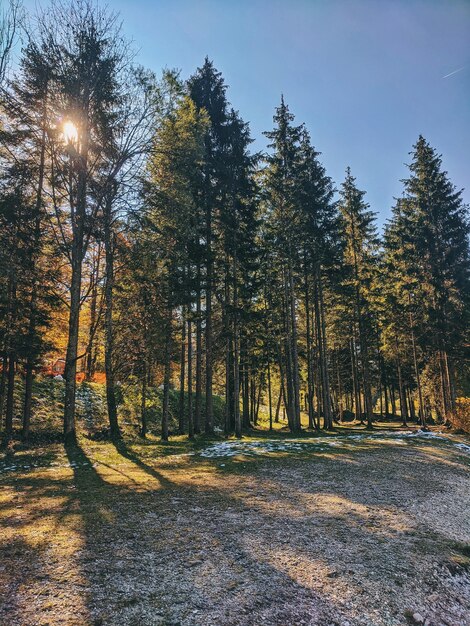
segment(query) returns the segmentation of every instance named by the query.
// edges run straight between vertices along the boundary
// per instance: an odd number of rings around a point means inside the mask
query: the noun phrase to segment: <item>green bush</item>
[[[45,432],[59,434],[62,430],[64,404],[65,384],[63,380],[38,376],[33,383],[33,396],[31,430],[32,434]],[[77,384],[76,407],[77,427],[89,431],[100,430],[108,426],[106,395],[105,384],[84,382]],[[141,387],[136,380],[131,380],[129,384],[116,386],[116,394],[118,405],[118,416],[120,424],[124,429],[135,431],[139,429],[141,421]],[[147,422],[150,431],[159,435],[161,428],[163,390],[151,385],[147,390]],[[19,431],[22,425],[24,394],[24,380],[18,376],[15,385],[14,408],[14,427]],[[176,433],[178,426],[179,391],[171,389],[169,408],[170,413],[169,426],[170,433]],[[223,428],[225,405],[224,399],[218,396],[213,396],[214,427]],[[205,396],[202,396],[201,419],[201,427],[204,428]],[[187,394],[185,394],[185,420],[187,425]]]
[[[456,404],[456,408],[455,415],[453,420],[453,426],[466,432],[470,434],[470,398],[466,397],[462,397],[457,399]]]

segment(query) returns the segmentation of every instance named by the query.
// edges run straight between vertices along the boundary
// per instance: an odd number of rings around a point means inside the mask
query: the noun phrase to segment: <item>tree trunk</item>
[[[272,431],[273,427],[273,421],[272,398],[271,375],[270,360],[268,359],[267,369],[268,383],[268,396],[269,418],[269,430]]]
[[[171,369],[171,334],[172,314],[171,307],[168,311],[167,325],[165,338],[164,361],[164,372],[163,395],[162,420],[161,437],[162,441],[168,441],[169,429],[169,398]]]
[[[81,301],[82,266],[85,249],[84,237],[86,216],[87,186],[88,140],[89,130],[86,123],[82,135],[82,143],[79,155],[70,158],[75,160],[78,169],[77,198],[75,207],[72,198],[72,191],[70,187],[70,200],[72,231],[70,304],[65,371],[64,427],[64,435],[65,445],[76,443],[75,409],[76,403],[76,380],[78,351],[79,321]]]
[[[245,337],[243,340],[243,345],[242,386],[242,397],[243,419],[243,425],[246,429],[250,427],[250,420],[249,397],[249,375],[248,352],[247,341]]]
[[[231,432],[232,402],[232,346],[230,320],[228,311],[229,309],[230,292],[229,285],[229,262],[226,254],[225,263],[224,292],[223,321],[225,340],[225,406],[224,433],[227,438]]]
[[[5,351],[2,358],[2,368],[0,380],[0,431],[2,428],[3,424],[4,406],[6,386],[8,365],[8,356]]]
[[[26,441],[29,438],[32,406],[32,394],[34,374],[33,370],[34,366],[34,362],[29,355],[26,364],[25,383],[24,406],[23,412],[22,439]]]
[[[416,415],[414,403],[414,400],[410,389],[408,387],[408,400],[411,420],[416,423]]]
[[[205,361],[206,371],[206,399],[205,430],[205,434],[213,434],[213,408],[212,385],[213,372],[212,321],[212,291],[213,269],[212,246],[212,216],[210,206],[208,206],[206,214],[206,231],[207,253],[206,293],[206,308],[205,347],[206,363]]]
[[[233,395],[235,435],[237,438],[241,438],[242,434],[242,428],[240,410],[240,385],[239,348],[240,340],[239,336],[238,311],[238,277],[237,256],[234,254],[233,265],[234,287],[234,306],[233,329],[233,359],[233,376],[234,380],[233,389]]]
[[[395,389],[394,384],[392,384],[390,388],[390,394],[392,409],[392,418],[396,420],[396,408]]]
[[[202,324],[201,295],[201,271],[200,264],[198,264],[197,271],[197,283],[196,306],[196,379],[195,383],[196,387],[195,392],[195,403],[194,426],[194,430],[195,434],[199,434],[201,430],[202,379]]]
[[[324,415],[325,427],[329,429],[333,427],[330,396],[330,388],[328,368],[328,351],[326,333],[326,325],[323,295],[323,288],[320,268],[317,264],[316,273],[316,279],[318,294],[318,312],[320,323],[320,339],[321,347],[320,356],[322,375],[323,398],[324,408]]]
[[[417,352],[414,330],[414,322],[412,313],[411,308],[411,296],[412,295],[408,294],[409,302],[409,316],[410,330],[412,343],[413,361],[416,380],[418,392],[419,406],[419,411],[421,426],[423,430],[427,430],[425,413],[421,385],[419,369],[418,365]]]
[[[187,328],[188,336],[187,358],[188,362],[187,381],[188,409],[188,433],[189,439],[193,439],[194,437],[193,403],[192,393],[193,395],[192,386],[192,325],[190,317],[188,320],[188,330]]]
[[[360,399],[359,378],[358,380],[357,364],[355,342],[354,331],[352,331],[352,335],[350,343],[352,372],[353,388],[354,401],[355,415],[356,420],[358,420],[362,423],[362,410]]]
[[[388,418],[389,414],[389,404],[388,393],[387,382],[388,381],[384,380],[384,393],[385,413],[385,417]]]
[[[301,432],[300,401],[300,376],[298,354],[298,344],[297,321],[295,298],[295,290],[291,256],[289,256],[288,269],[289,291],[289,297],[291,324],[292,331],[291,334],[291,342],[293,377],[293,392],[294,426],[295,432]]]
[[[403,427],[407,427],[407,407],[405,391],[404,390],[402,378],[401,363],[399,355],[399,346],[397,337],[395,337],[396,355],[397,353],[396,361],[398,378],[399,388],[400,409]]]
[[[179,399],[178,422],[178,432],[180,435],[184,434],[184,418],[185,400],[184,396],[185,390],[185,382],[186,374],[185,369],[186,345],[186,330],[185,307],[182,308],[182,323],[181,346],[180,379]]]
[[[8,361],[8,374],[6,412],[5,424],[4,443],[7,447],[11,440],[13,435],[14,402],[15,366],[16,368],[16,357],[15,353],[11,352]]]
[[[342,390],[340,370],[339,357],[339,347],[336,352],[336,370],[337,374],[338,396],[338,419],[341,424],[343,421],[343,395]]]
[[[305,294],[306,331],[307,375],[307,405],[309,424],[309,428],[315,428],[315,421],[313,400],[314,392],[313,374],[312,351],[311,321],[310,318],[310,299],[309,294],[308,271],[306,259],[306,254],[304,254],[304,272]]]
[[[29,349],[26,364],[25,389],[24,399],[23,418],[22,437],[24,440],[28,439],[30,430],[32,403],[32,393],[34,374],[35,357],[37,356],[34,349],[36,330],[37,298],[38,284],[35,266],[39,255],[39,247],[41,236],[41,214],[45,167],[45,157],[47,133],[46,127],[47,121],[47,96],[45,93],[42,114],[41,142],[38,175],[38,184],[36,192],[35,211],[34,248],[31,261],[32,268],[32,280],[28,336]]]
[[[114,300],[113,296],[114,284],[114,263],[115,247],[114,234],[112,228],[112,209],[113,195],[110,195],[106,200],[104,215],[105,275],[105,317],[104,321],[105,339],[105,348],[104,352],[105,362],[106,384],[106,393],[109,425],[112,439],[119,439],[121,435],[118,422],[115,389],[114,365],[113,361],[114,355],[114,339],[113,306]]]
[[[94,342],[98,320],[98,305],[98,286],[101,254],[99,246],[96,258],[93,259],[93,267],[90,278],[92,283],[91,288],[90,319],[87,350],[85,372],[86,370],[86,381],[92,381],[95,373],[96,359],[96,351],[94,348]]]
[[[147,414],[146,407],[147,385],[147,371],[146,364],[144,361],[143,366],[142,380],[141,403],[141,429],[140,433],[143,438],[145,438],[147,433]]]

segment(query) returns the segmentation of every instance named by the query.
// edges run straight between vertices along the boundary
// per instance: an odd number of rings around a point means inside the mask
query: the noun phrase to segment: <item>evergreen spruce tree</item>
[[[371,297],[371,289],[377,266],[377,249],[378,243],[375,224],[375,216],[364,199],[365,192],[358,189],[349,168],[347,168],[345,180],[341,187],[339,208],[341,212],[343,224],[345,244],[343,261],[345,265],[343,269],[345,278],[343,282],[344,292],[350,304],[352,314],[350,318],[352,332],[351,341],[353,354],[356,350],[356,342],[358,343],[363,386],[365,411],[368,429],[372,428],[373,415],[372,396],[371,351],[374,324]]]
[[[404,193],[395,206],[386,239],[388,251],[395,265],[395,279],[402,287],[401,303],[407,314],[413,343],[416,342],[429,367],[434,366],[440,389],[440,409],[445,420],[451,420],[455,407],[454,367],[462,357],[463,344],[468,322],[470,287],[469,223],[461,196],[442,169],[442,159],[421,135],[413,148],[409,179],[404,180]],[[419,358],[415,355],[415,373],[419,376]]]
[[[298,179],[301,160],[301,142],[303,127],[293,125],[294,116],[290,112],[282,97],[280,106],[276,110],[274,118],[275,129],[265,133],[270,141],[269,147],[273,151],[268,155],[265,176],[265,186],[268,217],[273,234],[272,239],[276,252],[276,264],[283,301],[282,358],[285,370],[287,414],[292,432],[301,431],[300,410],[300,382],[298,328],[297,293],[296,276],[299,265],[300,235],[302,228],[302,219],[299,202],[299,183]]]

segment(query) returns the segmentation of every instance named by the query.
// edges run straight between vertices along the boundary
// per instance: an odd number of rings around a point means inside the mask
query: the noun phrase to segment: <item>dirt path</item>
[[[0,590],[0,624],[4,626],[63,625],[170,626],[285,626],[310,625],[375,626],[420,623],[449,626],[470,624],[470,454],[444,440],[373,438],[337,439],[333,445],[291,451],[280,448],[253,453],[239,450],[235,456],[201,455],[156,457],[151,445],[115,448],[109,444],[85,444],[67,458],[59,445],[5,462],[2,467],[13,469],[0,474]]]

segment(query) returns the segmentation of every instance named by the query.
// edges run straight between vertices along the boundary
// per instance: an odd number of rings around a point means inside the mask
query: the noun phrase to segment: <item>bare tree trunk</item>
[[[388,395],[387,382],[385,379],[384,384],[384,392],[385,412],[385,417],[387,418],[389,415],[389,406]]]
[[[292,331],[291,336],[291,341],[293,377],[293,392],[294,426],[295,432],[301,431],[300,402],[300,378],[298,354],[298,343],[297,320],[295,300],[295,290],[291,256],[289,256],[288,270],[289,290],[289,297],[291,324]]]
[[[7,387],[5,427],[4,440],[4,445],[8,445],[12,438],[13,434],[14,401],[15,370],[16,366],[16,356],[14,352],[10,352],[8,363],[8,380]]]
[[[288,278],[285,267],[283,269],[284,295],[284,335],[285,357],[286,391],[286,409],[289,428],[292,432],[296,432],[296,413],[294,373],[293,356],[292,350],[293,348],[291,319],[290,292]]]
[[[147,412],[146,408],[147,386],[147,370],[145,360],[143,366],[142,380],[141,401],[141,429],[140,433],[143,438],[145,438],[147,433]]]
[[[263,383],[261,379],[260,381],[256,400],[255,413],[254,418],[254,422],[257,426],[258,422],[259,416],[259,411],[261,396]]]
[[[233,330],[233,342],[234,352],[233,356],[234,360],[233,365],[234,389],[233,388],[234,398],[233,402],[234,408],[234,414],[235,436],[240,439],[242,435],[242,428],[240,412],[240,372],[239,363],[240,359],[239,354],[239,348],[240,340],[239,335],[238,312],[238,277],[237,256],[234,254],[233,265],[234,287],[234,307]]]
[[[2,368],[0,380],[0,431],[3,425],[4,406],[6,386],[8,365],[8,356],[5,350],[2,359]]]
[[[196,306],[196,377],[195,404],[194,427],[195,434],[199,434],[201,431],[201,413],[202,379],[202,330],[201,321],[202,317],[201,304],[201,270],[200,265],[198,262],[197,273],[197,283]]]
[[[398,377],[399,388],[400,408],[402,423],[403,427],[407,427],[407,408],[406,397],[403,385],[402,376],[401,363],[399,355],[399,348],[398,339],[395,335],[396,357],[396,361]]]
[[[321,382],[321,386],[316,386],[319,393],[319,416],[321,411],[323,415],[323,427],[328,430],[332,427],[331,412],[331,406],[329,392],[329,384],[325,350],[325,344],[324,337],[325,327],[323,313],[323,304],[321,292],[321,283],[318,266],[316,267],[315,272],[314,304],[317,341],[319,379]]]
[[[280,411],[282,400],[282,381],[280,384],[279,390],[279,394],[276,406],[275,418],[274,419],[275,423],[279,423]]]
[[[359,420],[362,424],[362,415],[360,397],[359,382],[358,378],[357,365],[355,344],[354,331],[353,331],[350,343],[351,349],[351,358],[352,372],[353,388],[354,400],[355,416],[356,420]]]
[[[224,293],[223,320],[225,340],[225,406],[224,433],[227,438],[231,431],[232,403],[232,396],[231,392],[232,378],[232,344],[230,320],[228,311],[229,309],[230,291],[229,286],[229,262],[226,254],[225,261]]]
[[[273,417],[272,396],[271,377],[271,373],[270,360],[268,359],[267,369],[268,381],[268,395],[269,417],[269,430],[272,431],[273,427]]]
[[[308,271],[306,259],[306,253],[305,256],[304,265],[305,301],[306,323],[306,331],[307,375],[307,406],[309,422],[309,428],[315,428],[315,421],[313,401],[314,389],[312,355],[312,345],[310,311],[310,303],[308,277]]]
[[[255,420],[255,413],[256,391],[256,386],[255,377],[253,372],[251,372],[250,381],[250,420],[251,424],[254,424]]]
[[[383,408],[382,385],[382,381],[383,377],[382,368],[382,357],[380,347],[380,338],[379,331],[377,331],[377,339],[378,337],[377,346],[377,354],[378,376],[378,386],[380,414],[381,418],[383,417]]]
[[[318,311],[320,322],[321,362],[324,410],[325,425],[329,430],[333,427],[330,396],[330,388],[328,368],[328,351],[326,333],[326,325],[323,295],[323,288],[320,267],[317,265],[316,273],[318,293]]]
[[[416,423],[416,416],[414,402],[412,394],[410,388],[408,388],[408,400],[411,420]]]
[[[105,355],[106,391],[108,418],[110,426],[111,439],[119,439],[121,435],[118,422],[115,389],[114,362],[113,364],[114,352],[114,338],[113,308],[114,300],[113,296],[114,284],[114,267],[115,245],[114,234],[112,228],[112,210],[113,194],[110,194],[106,201],[104,213],[104,235],[105,257],[105,316],[104,320],[105,340]]]
[[[425,413],[421,385],[419,369],[418,364],[417,353],[414,330],[414,322],[412,313],[411,308],[411,296],[412,295],[408,294],[409,302],[409,317],[410,329],[412,344],[413,360],[416,380],[418,392],[419,406],[419,410],[421,426],[423,430],[427,430]]]
[[[340,370],[339,357],[339,347],[336,352],[336,370],[337,374],[338,396],[338,419],[341,424],[343,421],[343,395],[342,390]]]
[[[187,349],[188,369],[187,375],[188,399],[188,431],[189,439],[193,439],[194,437],[193,403],[192,394],[193,396],[192,385],[192,325],[190,317],[188,320],[188,345]]]
[[[41,141],[38,176],[38,183],[36,192],[35,207],[34,251],[32,257],[32,270],[33,282],[32,282],[28,332],[29,342],[29,349],[26,364],[25,389],[24,399],[23,418],[22,437],[24,440],[28,439],[30,430],[32,403],[32,395],[35,359],[34,346],[36,331],[36,311],[38,291],[38,287],[36,274],[37,268],[35,267],[39,251],[38,249],[41,237],[41,214],[43,191],[45,167],[46,135],[47,111],[47,97],[44,95],[44,104],[42,110]]]
[[[243,417],[243,426],[246,428],[250,428],[249,388],[249,372],[248,353],[248,349],[246,337],[243,337],[243,356],[242,363],[243,361],[242,378],[242,395]]]
[[[396,419],[396,408],[395,389],[393,382],[390,388],[390,394],[392,409],[392,418]]]
[[[164,372],[163,395],[162,420],[161,437],[162,441],[168,441],[169,427],[169,395],[170,387],[171,365],[171,334],[172,312],[170,307],[168,313],[167,325],[165,338],[164,361]]]
[[[86,370],[86,380],[91,381],[95,373],[96,357],[96,352],[94,349],[94,342],[98,320],[97,303],[98,305],[98,287],[100,264],[100,248],[98,248],[97,258],[92,261],[94,265],[90,276],[91,286],[90,319],[87,350],[85,372]]]
[[[32,394],[34,374],[33,367],[34,363],[29,355],[26,366],[25,381],[25,386],[24,405],[23,414],[22,435],[22,439],[25,440],[29,439],[32,407]]]
[[[212,246],[212,216],[210,206],[208,206],[206,214],[206,231],[207,253],[206,293],[206,307],[205,348],[206,360],[205,364],[206,368],[206,400],[205,431],[206,434],[213,434],[213,408],[212,385],[213,372],[212,321],[212,293],[213,269]]]
[[[72,198],[72,189],[70,189],[70,203],[72,228],[70,305],[65,371],[64,427],[64,438],[66,445],[76,443],[75,409],[76,401],[76,380],[78,351],[79,321],[81,302],[82,266],[85,249],[84,237],[85,229],[87,193],[88,133],[87,123],[82,134],[82,143],[79,154],[74,158],[78,171],[77,196],[75,207]],[[84,94],[85,101],[87,96]]]
[[[185,400],[184,396],[185,390],[185,381],[186,375],[185,368],[186,346],[186,322],[185,307],[182,308],[182,323],[181,346],[180,379],[179,400],[178,423],[178,432],[180,435],[184,434],[184,416]]]

